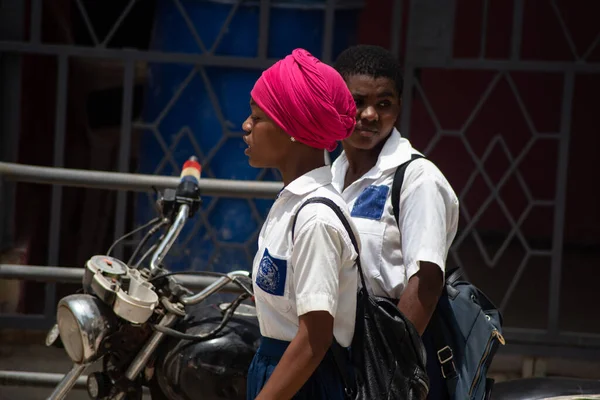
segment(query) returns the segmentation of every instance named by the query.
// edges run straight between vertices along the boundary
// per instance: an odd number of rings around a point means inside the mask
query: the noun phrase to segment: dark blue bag
[[[462,279],[461,269],[457,268],[451,271],[447,271],[445,285],[432,318],[427,328],[431,333],[437,353],[436,357],[440,366],[442,375],[446,382],[451,400],[481,400],[490,398],[494,381],[487,378],[487,372],[500,344],[506,344],[502,335],[502,317],[499,311],[489,299],[477,287]],[[396,171],[392,187],[392,203],[396,220],[398,222],[400,193],[406,168],[410,162],[424,156],[414,153],[410,160],[399,166]]]

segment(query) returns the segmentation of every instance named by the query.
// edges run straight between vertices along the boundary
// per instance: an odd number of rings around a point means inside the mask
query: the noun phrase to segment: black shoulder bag
[[[426,354],[423,344],[418,333],[412,324],[398,309],[396,305],[387,299],[369,294],[360,261],[360,254],[356,261],[362,286],[358,292],[355,331],[350,352],[350,360],[354,370],[356,384],[352,385],[344,360],[347,355],[343,348],[335,340],[332,349],[337,366],[345,384],[348,398],[359,400],[383,400],[388,399],[425,400],[429,389],[429,381],[425,367]],[[294,219],[292,230],[294,230],[298,213],[306,204],[319,203],[327,205],[335,212],[347,231],[357,253],[359,252],[356,238],[347,220],[339,207],[330,198],[316,197],[308,200],[300,206]]]

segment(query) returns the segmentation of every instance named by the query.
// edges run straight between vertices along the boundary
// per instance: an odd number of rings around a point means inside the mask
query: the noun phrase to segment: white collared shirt
[[[253,284],[261,335],[289,342],[296,336],[299,324],[299,316],[312,311],[328,311],[334,318],[334,336],[342,346],[349,347],[354,332],[357,284],[357,269],[355,262],[358,255],[344,226],[332,209],[323,204],[310,204],[302,208],[298,216],[292,243],[292,224],[298,208],[307,200],[313,197],[327,197],[339,205],[350,224],[359,244],[360,240],[344,201],[331,184],[331,167],[325,166],[311,171],[293,181],[283,189],[271,208],[259,235],[258,250],[253,263]]]
[[[425,159],[418,159],[410,163],[406,169],[399,202],[399,230],[394,217],[391,199],[391,188],[394,174],[398,166],[409,160],[412,154],[419,154],[395,128],[384,145],[375,166],[359,179],[343,190],[345,176],[348,169],[348,161],[344,151],[332,165],[333,184],[347,203],[356,226],[361,236],[361,262],[369,285],[375,295],[399,299],[409,280],[419,269],[420,261],[435,263],[445,272],[445,264],[449,249],[456,234],[459,214],[459,204],[457,196],[444,176],[434,164]]]

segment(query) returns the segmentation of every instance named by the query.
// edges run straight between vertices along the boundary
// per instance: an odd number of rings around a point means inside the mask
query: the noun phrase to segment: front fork
[[[163,332],[155,331],[150,338],[136,356],[129,366],[125,373],[125,377],[133,382],[142,371],[155,351],[166,335]],[[63,378],[59,384],[54,390],[47,400],[64,400],[68,393],[70,392],[77,381],[89,364],[74,364],[72,368]],[[158,326],[169,327],[180,317],[172,313],[168,313],[159,322]],[[123,400],[128,393],[121,391],[112,397],[112,400]]]
[[[155,331],[131,363],[128,368],[125,374],[126,378],[131,381],[135,380],[142,371],[155,351],[166,335],[164,332]],[[164,327],[169,327],[180,317],[168,312],[161,320],[158,325]],[[126,393],[124,392],[120,392],[112,398],[115,400],[121,400],[125,399]]]
[[[54,390],[47,400],[63,400],[71,390],[75,384],[77,380],[85,370],[88,364],[74,364],[72,368],[63,378],[59,384]]]

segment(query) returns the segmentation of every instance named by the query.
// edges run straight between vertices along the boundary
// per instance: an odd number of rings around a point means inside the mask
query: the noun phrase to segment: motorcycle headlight
[[[85,294],[76,294],[65,297],[58,302],[57,321],[60,338],[67,353],[73,362],[80,364],[92,362],[103,354],[101,345],[104,339],[116,329],[117,322],[112,310],[99,299],[93,296]]]

